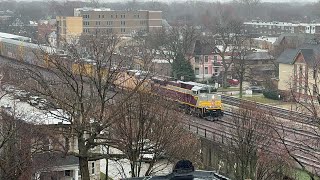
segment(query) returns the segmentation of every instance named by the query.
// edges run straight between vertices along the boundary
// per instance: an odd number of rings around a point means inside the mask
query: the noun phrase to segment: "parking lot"
[[[8,84],[5,84],[1,86],[1,88],[2,92],[7,94],[14,98],[16,100],[29,103],[30,105],[42,110],[50,110],[55,109],[54,105],[43,98],[26,91],[18,88],[12,85]]]

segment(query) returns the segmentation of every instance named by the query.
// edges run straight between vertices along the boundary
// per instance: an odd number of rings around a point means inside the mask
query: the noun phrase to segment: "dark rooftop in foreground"
[[[164,176],[150,176],[146,177],[128,178],[124,180],[183,180],[181,179],[186,180],[192,179],[195,180],[230,180],[230,179],[219,174],[213,171],[195,171],[193,172],[181,174],[172,173],[168,175]]]
[[[164,176],[151,176],[145,177],[129,178],[125,179],[128,180],[230,180],[230,179],[221,175],[214,171],[199,171],[201,170],[195,171],[191,161],[186,160],[182,160],[178,162],[177,162],[172,173]]]

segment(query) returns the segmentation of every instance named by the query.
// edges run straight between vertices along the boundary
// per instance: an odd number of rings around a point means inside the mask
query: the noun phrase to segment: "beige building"
[[[57,23],[57,38],[58,46],[61,45],[62,42],[71,43],[78,40],[78,38],[81,34],[83,30],[83,29],[82,17],[74,17],[58,16],[56,17]]]
[[[320,45],[308,45],[295,49],[288,49],[284,51],[278,59],[279,65],[279,79],[278,88],[279,90],[294,93],[295,96],[304,99],[315,96],[319,93],[319,82],[318,78],[319,74],[319,63]]]
[[[137,33],[147,33],[157,29],[162,29],[162,11],[150,11],[146,10],[130,11],[116,10],[112,10],[108,8],[75,8],[74,11],[74,16],[81,17],[83,18],[83,33],[112,33],[122,35],[131,35]]]

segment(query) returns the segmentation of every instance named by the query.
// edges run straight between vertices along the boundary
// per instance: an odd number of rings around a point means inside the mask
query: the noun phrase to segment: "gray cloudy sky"
[[[302,3],[313,2],[317,2],[317,0],[260,0],[263,2],[289,2]],[[191,1],[198,1],[215,2],[224,2],[233,1],[231,0],[153,0],[155,1],[168,2],[168,3],[176,1],[180,2]],[[98,0],[101,2],[126,2],[131,0]],[[48,1],[46,0],[16,0],[19,1]],[[139,1],[153,1],[151,0],[136,0]],[[89,0],[81,0],[84,1],[91,1]],[[63,1],[65,0],[61,0],[59,1]],[[69,0],[71,1],[73,0]]]

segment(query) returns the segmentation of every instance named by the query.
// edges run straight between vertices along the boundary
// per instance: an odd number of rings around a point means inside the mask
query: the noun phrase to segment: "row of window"
[[[88,21],[83,21],[83,25],[85,26],[89,26],[90,24],[90,22]],[[109,26],[113,25],[113,21],[106,21],[107,26]],[[95,25],[101,26],[99,25],[101,25],[101,21],[95,21]],[[127,21],[120,21],[120,25],[125,26],[126,22]]]
[[[200,69],[201,68],[197,67],[194,69],[195,75],[199,75],[200,73]],[[219,68],[216,67],[212,69],[215,75],[218,74]],[[209,74],[209,70],[208,72],[209,68],[208,67],[204,67],[204,74]]]
[[[87,29],[86,28],[84,29],[83,30],[84,33],[97,32],[99,33],[100,32],[112,33],[114,31],[110,28],[109,28],[105,30],[95,29],[91,29],[93,30]],[[125,33],[126,32],[126,28],[121,28],[120,31],[121,33]]]
[[[90,17],[90,15],[86,14],[84,14],[83,17],[85,19],[89,19]],[[110,16],[110,18],[118,18],[118,14],[113,15],[112,13]],[[99,14],[98,16],[99,20],[101,18],[105,18],[105,15],[104,14],[102,15]],[[120,17],[122,19],[126,18],[126,14],[121,14]],[[140,18],[140,15],[138,14],[134,14],[133,17],[136,18]]]
[[[195,56],[195,63],[200,63],[200,58],[201,60],[200,56]],[[209,57],[208,56],[204,56],[204,62],[207,62],[205,63],[209,62]],[[218,60],[218,56],[213,56],[213,60],[216,62]]]

